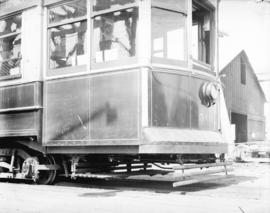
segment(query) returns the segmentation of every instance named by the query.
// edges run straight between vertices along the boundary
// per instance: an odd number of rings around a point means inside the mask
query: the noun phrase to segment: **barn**
[[[262,89],[245,51],[243,50],[235,57],[222,69],[220,74],[224,77],[221,78],[224,88],[224,93],[226,105],[228,110],[229,116],[231,123],[235,129],[235,143],[243,142],[260,141],[265,139],[265,128],[264,105],[266,101],[265,95]]]

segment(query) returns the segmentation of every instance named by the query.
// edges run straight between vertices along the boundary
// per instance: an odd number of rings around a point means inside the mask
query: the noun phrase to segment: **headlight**
[[[202,84],[199,91],[199,95],[202,104],[208,107],[215,104],[216,100],[218,97],[218,92],[219,94],[218,88],[216,84],[212,82],[206,82]]]

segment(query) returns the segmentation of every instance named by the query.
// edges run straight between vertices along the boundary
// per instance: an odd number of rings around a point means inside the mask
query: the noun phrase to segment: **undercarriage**
[[[2,145],[0,149],[0,178],[5,179],[15,179],[30,180],[38,184],[53,184],[57,176],[63,176],[67,178],[92,178],[113,179],[126,178],[139,175],[162,175],[173,174],[173,187],[204,181],[217,178],[213,174],[224,172],[226,176],[229,169],[226,167],[230,164],[225,163],[224,155],[204,154],[132,154],[52,154],[47,154],[29,148],[21,144],[12,144],[14,146]],[[218,167],[222,168],[216,169]]]

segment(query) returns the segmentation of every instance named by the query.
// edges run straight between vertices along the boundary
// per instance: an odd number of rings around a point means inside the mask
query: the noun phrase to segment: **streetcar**
[[[0,0],[0,178],[23,179],[30,179],[42,184],[51,184],[60,175],[67,177],[108,177],[105,175],[134,174],[145,174],[153,172],[153,166],[163,171],[174,171],[174,165],[181,170],[199,167],[225,166],[224,157],[228,149],[228,144],[222,133],[220,114],[220,84],[218,70],[218,0],[75,0],[71,1],[49,0]]]

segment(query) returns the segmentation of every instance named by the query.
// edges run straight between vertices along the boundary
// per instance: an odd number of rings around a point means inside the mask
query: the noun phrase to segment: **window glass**
[[[0,20],[0,77],[5,77],[20,74],[21,51],[21,36],[20,32],[21,26],[21,15],[17,15],[17,16],[10,17],[2,20]]]
[[[156,8],[152,8],[152,53],[153,57],[169,59],[177,60],[182,61],[186,61],[187,59],[186,32],[186,18],[183,14],[166,10]]]
[[[86,16],[87,13],[86,0],[80,0],[76,1],[68,3],[54,7],[49,9],[49,22],[50,24],[60,22],[60,21],[72,19],[81,17]]]
[[[49,66],[50,70],[54,69],[70,67],[81,65],[85,65],[87,61],[86,50],[86,38],[87,24],[86,15],[87,13],[86,0],[78,0],[70,2],[64,4],[58,5],[48,9],[49,21],[49,27],[48,31],[49,41],[48,45],[49,47]]]
[[[86,42],[85,35],[87,27],[86,21],[80,21],[82,22],[77,22],[63,25],[55,27],[49,29],[49,38],[50,36],[49,45],[50,69],[61,68],[70,66],[74,66],[86,64],[86,52],[85,50],[86,46]]]
[[[152,0],[152,4],[155,5],[159,5],[163,7],[173,8],[173,9],[182,11],[186,11],[187,9],[187,0],[165,0],[167,1],[161,0]]]
[[[21,15],[16,15],[18,16],[14,16],[1,20],[0,21],[0,36],[1,36],[11,33],[20,32],[21,28]]]
[[[128,8],[130,9],[122,10],[118,11],[101,15],[94,18],[94,43],[93,41],[94,49],[94,62],[98,63],[108,61],[112,61],[130,57],[135,56],[136,52],[136,35],[138,15],[138,8]]]
[[[211,59],[210,53],[211,33],[211,24],[212,26],[211,19],[211,11],[204,8],[198,5],[197,5],[193,2],[192,23],[192,57],[197,60],[210,64],[210,57]]]
[[[136,1],[134,0],[94,0],[93,5],[93,11],[98,11],[108,9],[119,6],[125,5],[126,4],[133,3]]]

